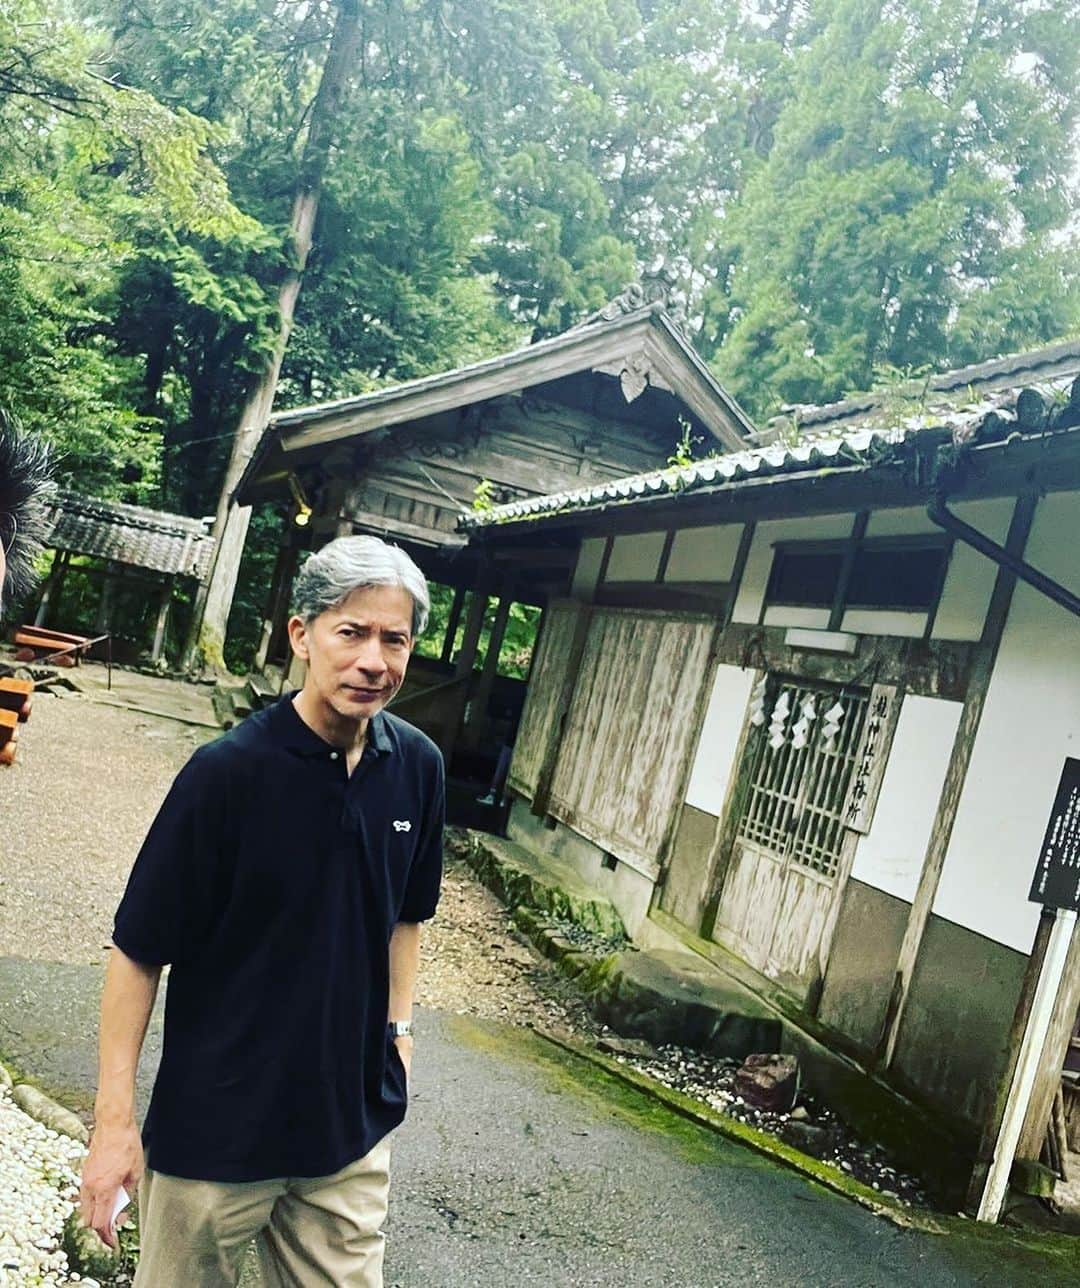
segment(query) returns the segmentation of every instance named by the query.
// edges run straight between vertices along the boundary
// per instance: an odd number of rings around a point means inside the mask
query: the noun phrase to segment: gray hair
[[[295,582],[292,595],[294,612],[308,622],[341,603],[355,590],[375,586],[395,586],[405,590],[413,600],[412,637],[420,635],[426,626],[430,610],[430,599],[425,576],[405,551],[373,536],[349,536],[335,539],[307,558]]]

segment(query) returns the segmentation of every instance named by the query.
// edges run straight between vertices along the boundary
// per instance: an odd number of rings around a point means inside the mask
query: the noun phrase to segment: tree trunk
[[[292,326],[303,273],[311,248],[322,183],[360,35],[360,0],[341,0],[318,92],[312,108],[309,128],[300,165],[291,221],[293,263],[280,284],[278,301],[279,329],[276,344],[263,372],[250,386],[239,420],[218,503],[213,533],[216,545],[208,581],[199,588],[183,659],[184,668],[224,669],[223,652],[226,630],[250,517],[250,507],[237,506],[232,496],[267,424]]]

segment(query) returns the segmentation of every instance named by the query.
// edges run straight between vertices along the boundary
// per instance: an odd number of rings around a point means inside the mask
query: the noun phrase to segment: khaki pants
[[[141,1255],[134,1283],[137,1288],[235,1288],[247,1245],[255,1238],[261,1275],[266,1288],[382,1288],[383,1236],[381,1229],[387,1212],[390,1148],[389,1139],[380,1142],[368,1155],[330,1177],[309,1179],[278,1179],[248,1183],[202,1182],[147,1171],[139,1188]]]

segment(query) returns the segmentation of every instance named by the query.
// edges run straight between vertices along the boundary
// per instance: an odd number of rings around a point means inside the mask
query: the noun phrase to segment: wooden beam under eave
[[[577,546],[572,547],[539,549],[522,548],[492,549],[492,555],[497,565],[512,564],[527,564],[531,567],[559,568],[570,570],[574,565],[578,556]]]
[[[354,511],[345,516],[353,526],[387,538],[397,537],[421,545],[443,550],[448,552],[463,549],[467,543],[466,538],[458,534],[383,515],[376,515],[366,511]]]

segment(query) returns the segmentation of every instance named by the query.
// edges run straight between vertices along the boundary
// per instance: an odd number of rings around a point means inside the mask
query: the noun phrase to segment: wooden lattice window
[[[783,680],[769,687],[744,814],[739,827],[739,838],[831,879],[836,875],[845,833],[844,809],[859,750],[869,697],[865,690],[847,690]],[[809,700],[815,712],[802,740],[793,732]],[[834,737],[827,737],[826,714],[838,704],[844,710]],[[788,713],[780,720],[774,717],[779,707]]]

